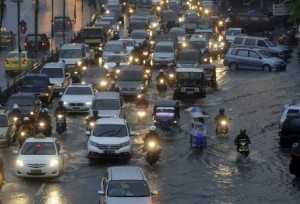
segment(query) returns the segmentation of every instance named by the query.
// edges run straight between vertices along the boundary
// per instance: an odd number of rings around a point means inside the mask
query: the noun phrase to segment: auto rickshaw
[[[216,66],[212,64],[200,64],[199,67],[202,68],[203,68],[205,77],[205,81],[206,87],[216,88],[217,87],[216,72]]]
[[[191,116],[192,120],[191,122],[190,144],[191,147],[202,148],[206,148],[207,127],[207,120],[208,116],[203,113],[200,107],[193,107],[190,112],[191,112]]]
[[[153,120],[154,124],[155,125],[162,130],[167,131],[175,131],[177,128],[179,131],[179,120],[180,116],[179,109],[179,103],[175,101],[170,100],[168,101],[159,101],[154,104],[153,116]]]

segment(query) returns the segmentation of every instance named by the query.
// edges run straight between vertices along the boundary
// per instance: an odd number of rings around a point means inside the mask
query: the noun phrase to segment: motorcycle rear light
[[[28,64],[28,62],[25,58],[22,62],[22,64]]]
[[[6,60],[5,59],[3,63],[5,64],[9,64],[10,63]]]
[[[43,45],[41,46],[46,46],[46,43],[44,42],[40,43]]]

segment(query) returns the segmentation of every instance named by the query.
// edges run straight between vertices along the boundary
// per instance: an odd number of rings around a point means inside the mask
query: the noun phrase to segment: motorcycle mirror
[[[92,135],[91,134],[91,132],[89,131],[85,131],[85,135],[88,136]]]

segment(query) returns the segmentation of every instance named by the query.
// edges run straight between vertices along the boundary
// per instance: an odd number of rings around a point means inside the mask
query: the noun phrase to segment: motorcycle
[[[159,93],[159,94],[163,96],[167,90],[167,84],[165,80],[163,79],[159,79],[157,85],[157,89]]]
[[[28,133],[25,131],[21,131],[18,136],[19,147],[21,148],[23,145],[25,141],[28,136]]]
[[[144,107],[137,107],[137,116],[138,122],[145,121],[147,120],[146,108]]]
[[[242,140],[240,140],[238,146],[238,151],[239,153],[244,159],[248,157],[249,153],[248,143],[246,141]]]
[[[39,134],[39,132],[43,134],[47,137],[51,136],[51,130],[50,125],[45,123],[44,121],[39,121],[41,122],[38,122],[36,129],[37,131],[35,132],[38,132]]]
[[[174,72],[170,72],[169,74],[168,72],[168,79],[167,83],[169,87],[173,87],[175,84],[175,73]]]
[[[87,122],[86,125],[86,131],[87,131],[91,132],[94,126],[95,126],[96,120],[95,119],[93,120],[87,119],[86,122]]]
[[[222,120],[218,122],[217,127],[217,135],[221,135],[225,136],[228,135],[228,121],[224,120]]]
[[[151,166],[157,162],[159,160],[160,156],[161,148],[159,144],[158,144],[154,141],[149,141],[149,142],[145,144],[145,151],[144,155],[145,159]]]
[[[19,27],[21,34],[25,34],[27,30],[27,27],[24,25],[20,25]]]
[[[14,116],[13,118],[14,124],[16,128],[16,131],[18,131],[22,124],[22,120],[18,117]]]
[[[56,131],[58,134],[62,134],[65,130],[66,132],[66,120],[64,115],[62,114],[58,114],[56,117],[55,122],[56,120]]]

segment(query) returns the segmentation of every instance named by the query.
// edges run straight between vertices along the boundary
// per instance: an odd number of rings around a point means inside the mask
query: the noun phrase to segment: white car
[[[63,101],[63,105],[67,110],[69,112],[88,112],[91,107],[94,96],[96,91],[93,88],[91,84],[87,84],[73,83],[67,87],[64,93],[61,98],[61,101]]]
[[[247,31],[243,28],[228,28],[226,31],[225,36],[226,40],[230,43],[232,43],[234,40],[236,36],[247,35]]]
[[[280,130],[283,123],[287,117],[288,114],[296,114],[300,113],[300,104],[288,104],[284,106],[285,108],[285,109],[280,119],[279,124],[279,125]]]
[[[63,167],[64,161],[64,150],[61,148],[59,143],[56,138],[52,137],[41,137],[37,138],[27,138],[24,143],[20,150],[14,150],[14,154],[18,154],[15,165],[15,172],[16,176],[21,177],[55,177],[60,176]]]
[[[113,41],[108,41],[105,45],[102,56],[102,60],[105,61],[106,61],[107,57],[113,54],[127,54],[126,46],[122,41],[116,40],[111,40]]]
[[[175,63],[176,57],[175,48],[173,42],[163,41],[156,43],[153,53],[153,63],[155,66],[162,65],[166,65],[170,63]]]
[[[105,61],[103,67],[109,71],[107,72],[112,72],[114,67],[116,66],[116,62],[118,61],[120,62],[120,66],[128,65],[129,63],[126,55],[124,54],[111,54],[113,55],[109,55]]]
[[[129,128],[126,120],[119,118],[101,118],[96,121],[95,126],[91,132],[87,131],[86,134],[89,137],[87,145],[88,155],[89,158],[95,158],[111,156],[130,159],[132,154],[132,145],[130,137],[131,136]]]
[[[131,54],[133,50],[137,45],[138,47],[138,45],[134,39],[129,39],[131,38],[125,39],[126,38],[122,38],[118,40],[121,41],[126,45],[127,53],[130,54]]]

